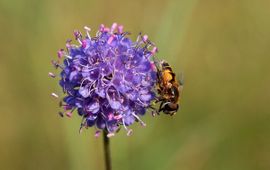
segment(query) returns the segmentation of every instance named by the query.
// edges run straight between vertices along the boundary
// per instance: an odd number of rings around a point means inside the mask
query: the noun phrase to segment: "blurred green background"
[[[96,1],[68,0],[0,0],[0,115],[0,169],[7,170],[11,169],[30,170],[64,169],[71,170],[89,169],[94,170],[104,169],[103,158],[102,138],[94,139],[94,129],[85,130],[82,134],[78,134],[80,120],[79,116],[61,119],[58,115],[58,103],[50,97],[50,93],[54,91],[60,91],[56,81],[47,77],[48,71],[53,71],[50,60],[56,57],[57,50],[65,46],[65,40],[72,37],[73,29],[82,29],[86,25],[96,31],[101,23],[111,25],[114,21],[123,24],[126,30],[131,31],[133,40],[140,31],[149,35],[150,39],[159,47],[158,57],[166,59],[173,67],[176,73],[184,72],[185,78],[185,84],[182,101],[182,109],[178,114],[172,117],[164,115],[152,118],[149,114],[142,119],[148,124],[146,128],[141,127],[137,124],[133,125],[134,133],[132,137],[126,137],[124,130],[111,140],[113,169],[118,170],[151,170],[270,170],[270,121],[269,106],[270,92],[269,88],[270,78],[270,46],[270,0],[262,0],[147,0],[126,1],[122,0],[107,1],[103,0]]]

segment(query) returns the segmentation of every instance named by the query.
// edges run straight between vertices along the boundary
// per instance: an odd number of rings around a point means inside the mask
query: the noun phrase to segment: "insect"
[[[160,107],[159,105],[158,113],[162,112],[166,114],[173,115],[178,111],[179,107],[179,102],[183,88],[183,81],[179,81],[179,83],[176,79],[176,75],[173,71],[170,65],[165,61],[161,61],[159,62],[154,62],[156,63],[157,73],[157,91],[159,95],[156,101],[156,103],[160,102]]]

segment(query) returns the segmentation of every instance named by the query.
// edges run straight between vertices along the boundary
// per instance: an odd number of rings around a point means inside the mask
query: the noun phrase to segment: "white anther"
[[[132,115],[139,121],[141,125],[145,127],[147,125],[133,112],[132,111]]]
[[[131,129],[129,129],[127,133],[127,136],[131,136],[133,134],[133,130]]]
[[[107,136],[109,138],[115,136],[115,134],[111,132],[112,133],[108,133]]]
[[[51,72],[49,72],[48,75],[53,78],[57,77],[54,75],[56,74],[54,74]]]
[[[52,96],[56,98],[59,98],[59,96],[55,93],[51,93],[51,97]]]
[[[143,41],[146,42],[148,39],[148,35],[144,35],[143,37]]]
[[[91,39],[91,37],[89,33],[91,30],[92,29],[86,26],[84,26],[84,28],[86,31],[86,33],[89,39]]]
[[[82,43],[80,39],[77,39],[77,40],[82,46]]]
[[[133,131],[132,129],[129,129],[126,127],[124,119],[122,119],[123,126],[124,128],[127,132],[127,136],[128,136],[132,135]]]
[[[117,26],[117,23],[113,23],[111,27],[111,31],[110,29],[111,33],[113,33]]]

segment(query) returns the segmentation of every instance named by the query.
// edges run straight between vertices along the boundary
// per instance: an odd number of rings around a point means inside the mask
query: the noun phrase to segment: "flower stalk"
[[[111,162],[110,147],[110,140],[108,136],[107,138],[107,132],[105,131],[103,131],[103,140],[104,148],[105,164],[106,170],[112,170]]]

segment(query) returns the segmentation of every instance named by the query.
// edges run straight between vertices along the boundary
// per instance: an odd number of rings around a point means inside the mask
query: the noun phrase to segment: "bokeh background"
[[[56,81],[47,77],[48,71],[54,71],[49,61],[56,56],[56,51],[64,46],[66,38],[72,38],[73,29],[82,29],[86,25],[96,31],[101,23],[111,25],[114,21],[123,24],[127,30],[133,33],[131,36],[134,40],[139,32],[146,33],[159,48],[158,57],[166,59],[177,73],[184,72],[185,85],[181,104],[183,109],[172,117],[164,115],[153,118],[150,114],[143,118],[147,125],[146,129],[137,124],[133,126],[134,132],[133,136],[127,138],[123,130],[111,140],[113,169],[118,170],[181,170],[270,170],[270,109],[269,105],[270,93],[269,87],[270,79],[270,46],[270,19],[270,0],[142,0],[130,1],[120,0],[108,1],[102,0],[75,0],[0,0],[0,144],[0,169],[7,170],[19,169],[24,170],[45,170],[52,169],[79,170],[84,169],[99,170],[104,169],[103,156],[102,138],[93,138],[94,130],[90,129],[85,131],[81,134],[77,133],[81,119],[75,115],[72,119],[66,118],[62,119],[58,115],[58,103],[50,97],[50,93],[54,91],[60,91]]]

